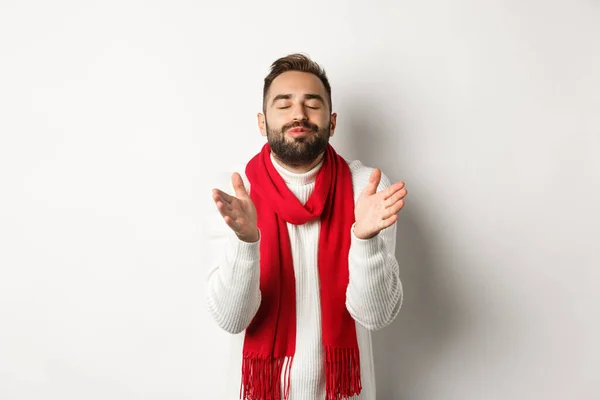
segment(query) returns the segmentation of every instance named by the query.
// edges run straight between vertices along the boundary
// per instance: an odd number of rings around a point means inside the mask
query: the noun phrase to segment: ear
[[[262,136],[267,136],[266,125],[266,121],[265,117],[262,113],[258,113],[257,115],[257,119],[259,131],[260,131]]]
[[[337,115],[338,114],[334,113],[331,115],[330,130],[330,136],[331,138],[334,134],[336,126]]]

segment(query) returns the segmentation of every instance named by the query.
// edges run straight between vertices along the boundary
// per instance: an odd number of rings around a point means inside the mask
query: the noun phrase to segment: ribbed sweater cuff
[[[228,251],[229,255],[229,259],[238,263],[251,265],[255,261],[259,260],[260,254],[260,231],[259,233],[259,239],[255,242],[251,243],[242,241],[234,234],[230,235]]]
[[[259,269],[257,266],[260,261],[260,231],[259,238],[256,242],[250,243],[242,241],[233,232],[229,237],[229,242],[227,246],[226,255],[227,262],[224,271],[224,277],[227,281],[229,285],[235,286],[240,284],[245,285],[250,281],[254,281],[259,275]]]
[[[351,230],[351,247],[354,253],[360,257],[365,260],[369,260],[373,257],[378,255],[381,250],[380,245],[379,234],[369,239],[360,239],[354,234],[354,230],[355,224],[353,224]]]

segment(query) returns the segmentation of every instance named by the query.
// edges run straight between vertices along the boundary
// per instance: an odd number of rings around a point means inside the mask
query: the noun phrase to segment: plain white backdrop
[[[392,180],[405,180],[410,193],[399,221],[397,252],[405,291],[404,306],[393,325],[373,335],[379,399],[423,400],[568,399],[600,399],[600,310],[598,246],[600,235],[600,4],[597,0],[410,1],[233,1],[221,3],[197,1],[0,1],[0,400],[216,399],[225,381],[229,337],[210,320],[203,301],[209,248],[205,247],[203,219],[214,210],[209,191],[221,171],[254,155],[264,142],[255,124],[261,105],[262,81],[272,60],[293,52],[304,52],[323,65],[330,76],[338,127],[332,143],[342,155],[382,169]]]

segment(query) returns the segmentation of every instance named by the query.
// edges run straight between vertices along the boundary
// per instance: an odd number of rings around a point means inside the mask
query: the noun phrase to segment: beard
[[[316,124],[311,123],[307,121],[301,122],[294,122],[284,125],[280,130],[271,129],[266,122],[267,138],[271,150],[280,161],[290,166],[297,167],[311,164],[317,157],[325,151],[329,142],[330,132],[330,124],[323,128],[319,128]],[[311,131],[310,135],[303,137],[286,137],[285,132],[296,127],[302,127]]]

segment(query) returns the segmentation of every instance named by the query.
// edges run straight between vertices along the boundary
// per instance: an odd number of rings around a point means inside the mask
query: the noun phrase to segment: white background
[[[425,400],[536,399],[600,399],[600,310],[598,245],[600,237],[600,4],[597,0],[409,1],[200,2],[70,1],[0,1],[0,400],[216,399],[224,380],[228,338],[210,319],[204,305],[207,249],[203,240],[203,217],[213,211],[209,191],[219,172],[254,155],[264,142],[255,124],[261,107],[262,81],[272,61],[291,52],[305,52],[328,70],[339,125],[332,143],[344,157],[382,168],[392,180],[405,180],[410,193],[400,219],[397,251],[405,292],[404,307],[393,325],[374,334],[379,399]]]

